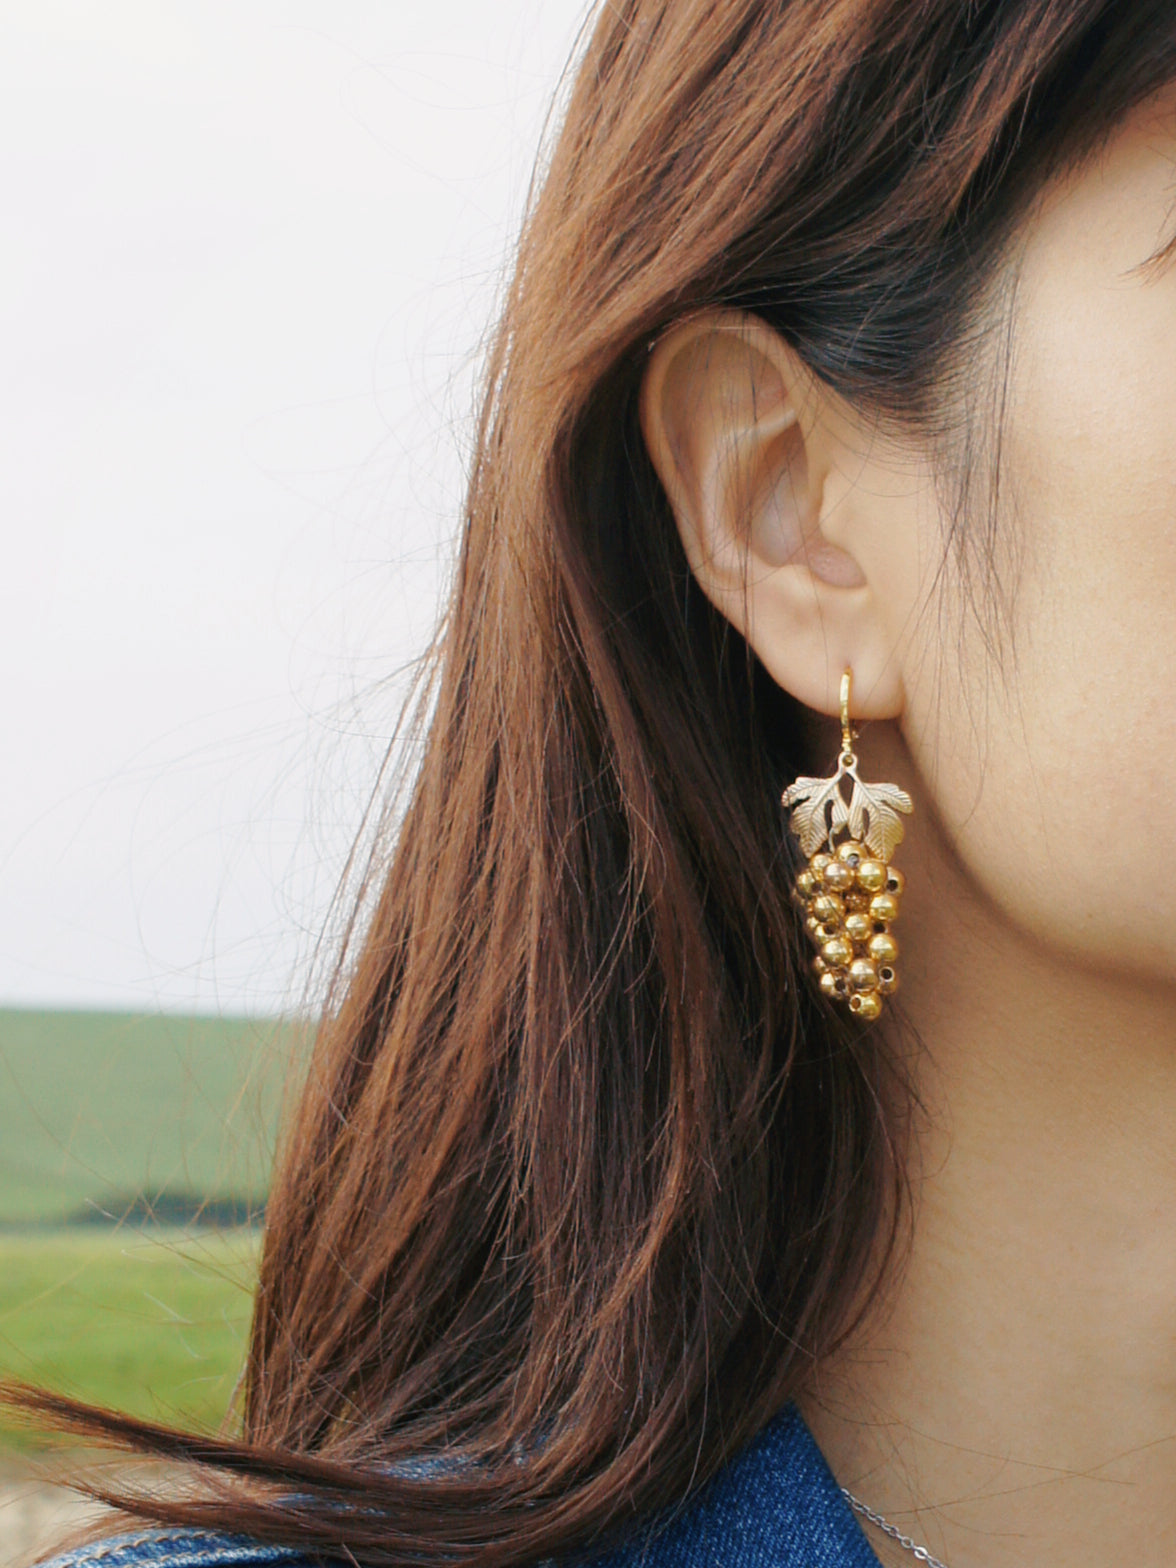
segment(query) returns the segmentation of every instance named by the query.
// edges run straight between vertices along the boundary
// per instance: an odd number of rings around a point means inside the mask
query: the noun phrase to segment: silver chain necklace
[[[946,1568],[946,1564],[936,1558],[924,1547],[919,1545],[874,1510],[854,1496],[846,1487],[840,1487],[841,1493],[854,1511],[868,1520],[883,1533],[905,1550],[909,1551],[915,1559],[927,1565],[927,1568]]]

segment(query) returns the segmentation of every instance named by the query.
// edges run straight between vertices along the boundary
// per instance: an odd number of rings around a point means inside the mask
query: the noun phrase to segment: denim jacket
[[[620,1546],[592,1560],[588,1568],[879,1568],[877,1560],[802,1418],[790,1408],[768,1425],[717,1477],[681,1510],[634,1531]],[[115,1537],[56,1557],[42,1568],[259,1568],[272,1563],[287,1568],[311,1568],[297,1550],[262,1545],[243,1538],[182,1530],[153,1530]]]

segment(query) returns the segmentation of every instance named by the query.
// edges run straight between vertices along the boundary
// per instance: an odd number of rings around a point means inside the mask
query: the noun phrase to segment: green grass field
[[[264,1197],[284,1079],[298,1055],[298,1034],[293,1025],[259,1020],[0,1010],[0,1228],[18,1223],[63,1223],[94,1207],[118,1210],[137,1197],[151,1198],[169,1191],[213,1197],[232,1195],[255,1202]]]
[[[257,1232],[171,1234],[164,1232],[122,1230],[115,1232],[61,1231],[0,1237],[0,1367],[3,1373],[138,1415],[215,1430],[227,1411],[244,1355],[258,1242]],[[44,1438],[0,1409],[0,1451],[36,1449]]]
[[[290,1023],[253,1020],[0,1010],[0,1376],[14,1376],[127,1410],[205,1428],[216,1427],[228,1406],[243,1356],[259,1237],[256,1228],[177,1230],[139,1224],[78,1223],[118,1215],[209,1200],[243,1211],[263,1203],[285,1084],[301,1070],[303,1032]],[[0,1453],[37,1446],[37,1438],[0,1411]]]

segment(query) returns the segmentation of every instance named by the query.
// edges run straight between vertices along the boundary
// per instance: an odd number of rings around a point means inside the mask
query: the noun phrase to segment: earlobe
[[[817,712],[835,712],[842,669],[852,665],[859,673],[858,691],[866,694],[885,661],[877,628],[871,626],[872,591],[848,525],[829,398],[791,348],[761,320],[739,311],[713,310],[680,321],[654,344],[641,390],[641,424],[649,453],[670,501],[689,564],[706,595],[749,641],[776,681]],[[873,696],[892,712],[862,712],[861,717],[892,716],[896,683],[884,680]],[[836,530],[825,528],[832,508],[839,509]]]

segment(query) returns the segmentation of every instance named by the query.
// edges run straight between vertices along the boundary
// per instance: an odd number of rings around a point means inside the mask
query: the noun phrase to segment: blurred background
[[[227,1408],[239,1367],[276,1116],[313,1018],[318,940],[450,567],[483,337],[495,311],[542,133],[584,14],[576,0],[15,0],[0,5],[0,528],[0,1278],[0,1370],[157,1415],[215,1424]],[[20,1467],[43,1440],[0,1416],[0,1564],[27,1549],[35,1494]]]

